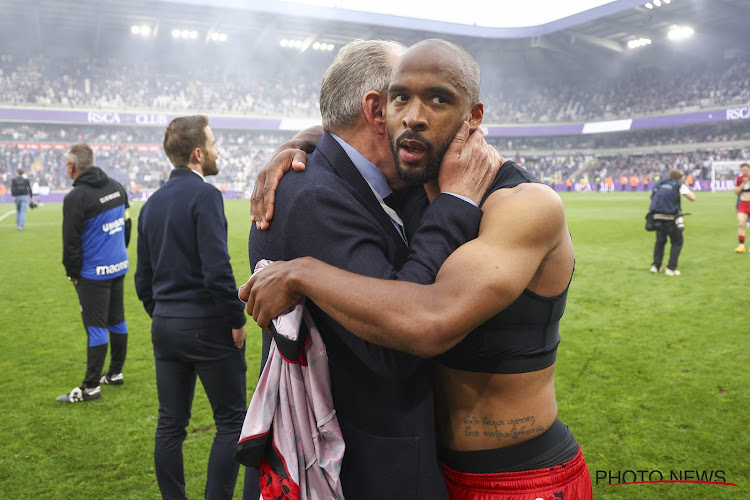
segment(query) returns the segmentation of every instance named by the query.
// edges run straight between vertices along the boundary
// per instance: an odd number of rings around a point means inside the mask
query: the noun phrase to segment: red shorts
[[[577,455],[570,461],[562,465],[547,468],[524,471],[486,474],[464,473],[458,472],[441,463],[441,465],[450,500],[593,500],[593,494],[591,478],[580,447]]]
[[[750,201],[740,201],[738,206],[737,207],[737,213],[744,213],[749,215],[750,217]]]

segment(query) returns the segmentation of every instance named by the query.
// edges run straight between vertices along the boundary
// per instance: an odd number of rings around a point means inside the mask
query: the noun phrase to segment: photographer
[[[671,245],[669,261],[664,275],[671,276],[677,276],[681,274],[677,267],[679,255],[683,244],[683,233],[684,225],[681,213],[681,194],[691,201],[695,201],[695,196],[688,186],[683,183],[684,172],[678,169],[671,169],[668,179],[657,182],[652,192],[650,208],[655,223],[656,239],[654,250],[654,258],[649,272],[660,273],[666,241],[669,235]]]

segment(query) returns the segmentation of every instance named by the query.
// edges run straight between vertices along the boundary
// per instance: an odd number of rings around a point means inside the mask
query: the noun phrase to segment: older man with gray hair
[[[259,219],[250,232],[249,249],[251,269],[262,259],[286,260],[309,255],[361,275],[430,283],[445,259],[459,246],[477,235],[481,214],[477,204],[496,172],[472,160],[472,151],[484,144],[479,133],[467,142],[469,125],[462,126],[451,144],[441,178],[441,192],[423,216],[421,226],[409,238],[399,214],[398,198],[407,184],[399,178],[389,144],[385,118],[386,96],[392,67],[406,47],[394,42],[359,40],[343,47],[323,77],[320,101],[324,132],[303,172],[292,172],[280,181],[276,195],[277,206],[273,221],[266,231],[258,230]],[[327,347],[333,401],[346,445],[341,471],[341,484],[346,498],[369,499],[398,498],[421,499],[446,499],[447,494],[436,457],[431,361],[374,345],[353,335],[312,303],[307,304]],[[264,356],[272,338],[264,331]]]
[[[66,154],[66,173],[73,181],[73,190],[66,195],[63,205],[63,262],[68,278],[74,285],[78,296],[82,318],[87,337],[87,369],[82,385],[56,398],[61,402],[72,403],[95,400],[101,398],[100,383],[121,386],[124,382],[122,371],[126,355],[128,331],[124,315],[123,281],[129,267],[127,252],[131,226],[128,210],[129,206],[126,191],[120,183],[110,178],[98,167],[94,166],[94,153],[88,144],[74,144]],[[109,370],[103,373],[108,344],[112,344]]]

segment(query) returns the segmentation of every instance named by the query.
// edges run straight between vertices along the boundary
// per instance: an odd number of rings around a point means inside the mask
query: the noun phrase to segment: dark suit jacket
[[[138,219],[137,269],[134,277],[137,294],[148,314],[172,317],[220,317],[230,328],[241,328],[245,323],[244,304],[237,298],[237,289],[227,248],[227,222],[225,217],[221,192],[215,187],[205,182],[187,167],[180,167],[173,170],[167,183],[154,193],[141,209]]]
[[[479,209],[451,195],[440,195],[425,213],[422,225],[411,240],[411,253],[361,175],[338,143],[326,132],[310,157],[305,172],[292,172],[283,178],[277,190],[274,220],[267,231],[251,230],[249,241],[250,262],[252,267],[261,259],[287,260],[303,256],[312,256],[340,268],[371,277],[431,283],[445,259],[459,246],[477,235],[481,213]],[[444,499],[447,495],[436,457],[431,361],[371,344],[349,332],[314,305],[307,302],[327,346],[333,399],[346,444],[341,476],[344,495],[350,500],[367,499]],[[264,333],[264,343],[270,342]]]

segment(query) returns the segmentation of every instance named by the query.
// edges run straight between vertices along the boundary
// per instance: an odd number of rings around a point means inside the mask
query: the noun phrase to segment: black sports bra
[[[450,350],[438,357],[439,363],[448,367],[466,371],[489,373],[522,373],[540,370],[555,364],[557,348],[560,342],[559,321],[565,309],[568,288],[563,293],[555,297],[547,298],[526,290],[507,308],[471,332],[460,342]]]
[[[559,323],[565,309],[568,287],[557,297],[543,297],[527,289],[509,306],[500,313],[478,327],[450,350],[438,357],[439,363],[445,366],[467,371],[489,373],[519,373],[537,371],[555,364],[557,348],[560,342]],[[523,183],[538,182],[528,171],[511,161],[506,161],[499,170],[495,179],[482,200],[482,205],[490,195],[499,189],[511,188]]]

